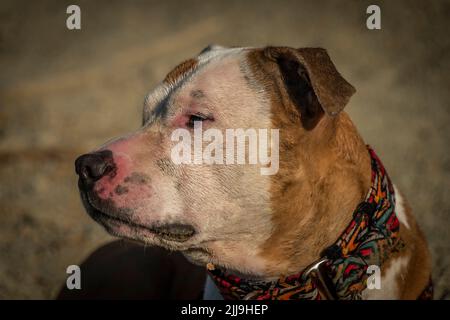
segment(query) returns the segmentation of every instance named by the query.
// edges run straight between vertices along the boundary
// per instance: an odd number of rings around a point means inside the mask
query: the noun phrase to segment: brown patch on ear
[[[315,96],[307,97],[312,103],[315,98],[327,115],[333,116],[338,114],[345,106],[348,102],[350,98],[355,92],[355,88],[344,79],[337,70],[324,48],[304,48],[296,49],[284,47],[266,47],[264,51],[265,56],[271,60],[279,64],[283,75],[286,76],[292,80],[305,80],[297,82],[301,86],[305,86],[304,82],[309,83],[313,90]],[[295,86],[295,82],[290,84]],[[306,91],[307,87],[302,90]],[[296,89],[301,92],[301,89]]]
[[[178,80],[185,76],[185,75],[193,70],[198,64],[198,60],[193,58],[185,61],[178,65],[171,71],[168,73],[163,81],[168,84],[174,84],[178,82]]]

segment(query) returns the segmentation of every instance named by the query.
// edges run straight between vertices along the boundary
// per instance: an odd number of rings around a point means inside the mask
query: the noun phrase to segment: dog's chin
[[[87,212],[94,220],[105,228],[107,232],[114,236],[136,241],[149,245],[156,245],[164,247],[171,250],[187,250],[192,246],[195,241],[196,231],[193,226],[186,224],[173,223],[169,224],[165,224],[159,223],[151,226],[143,225],[133,221],[131,212],[124,210],[117,210],[107,202],[103,205],[95,196],[87,192],[80,191],[83,204]]]
[[[187,249],[182,251],[182,254],[192,263],[198,265],[205,265],[208,263],[213,262],[211,253],[206,249],[204,248],[189,248]]]

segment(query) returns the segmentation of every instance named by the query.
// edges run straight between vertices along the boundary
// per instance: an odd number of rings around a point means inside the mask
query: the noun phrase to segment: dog
[[[205,295],[234,299],[415,299],[431,296],[431,260],[425,239],[404,196],[391,181],[386,170],[374,150],[367,146],[344,109],[356,89],[340,75],[325,49],[280,47],[246,48],[209,46],[196,57],[185,61],[170,71],[162,82],[145,97],[142,127],[132,133],[109,142],[92,152],[79,157],[75,164],[82,201],[88,213],[112,235],[180,252],[195,264],[206,266],[209,273]],[[201,123],[203,129],[252,128],[279,129],[279,169],[274,175],[262,175],[258,169],[268,164],[175,164],[170,157],[173,144],[171,133],[177,129],[194,130],[194,123]],[[380,278],[373,277],[378,269]]]

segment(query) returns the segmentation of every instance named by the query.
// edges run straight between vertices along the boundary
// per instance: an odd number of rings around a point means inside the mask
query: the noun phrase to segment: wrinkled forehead
[[[243,73],[244,69],[245,54],[250,48],[227,48],[216,46],[209,46],[202,51],[197,57],[184,61],[169,72],[163,81],[154,89],[146,95],[144,106],[144,117],[150,118],[155,116],[159,116],[165,111],[174,95],[186,91],[193,93],[203,94],[207,93],[212,94],[216,93],[217,89],[223,89],[224,86],[241,85],[244,83],[237,83],[244,79]]]

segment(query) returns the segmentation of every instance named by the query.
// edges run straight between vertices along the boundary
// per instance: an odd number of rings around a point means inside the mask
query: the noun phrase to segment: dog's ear
[[[285,47],[268,47],[264,49],[264,55],[277,64],[287,93],[296,106],[300,111],[302,122],[306,129],[310,129],[314,128],[318,121],[324,113],[330,116],[334,116],[341,112],[348,102],[350,98],[355,92],[355,88],[344,79],[336,69],[325,49],[319,48],[304,48],[296,49]]]

